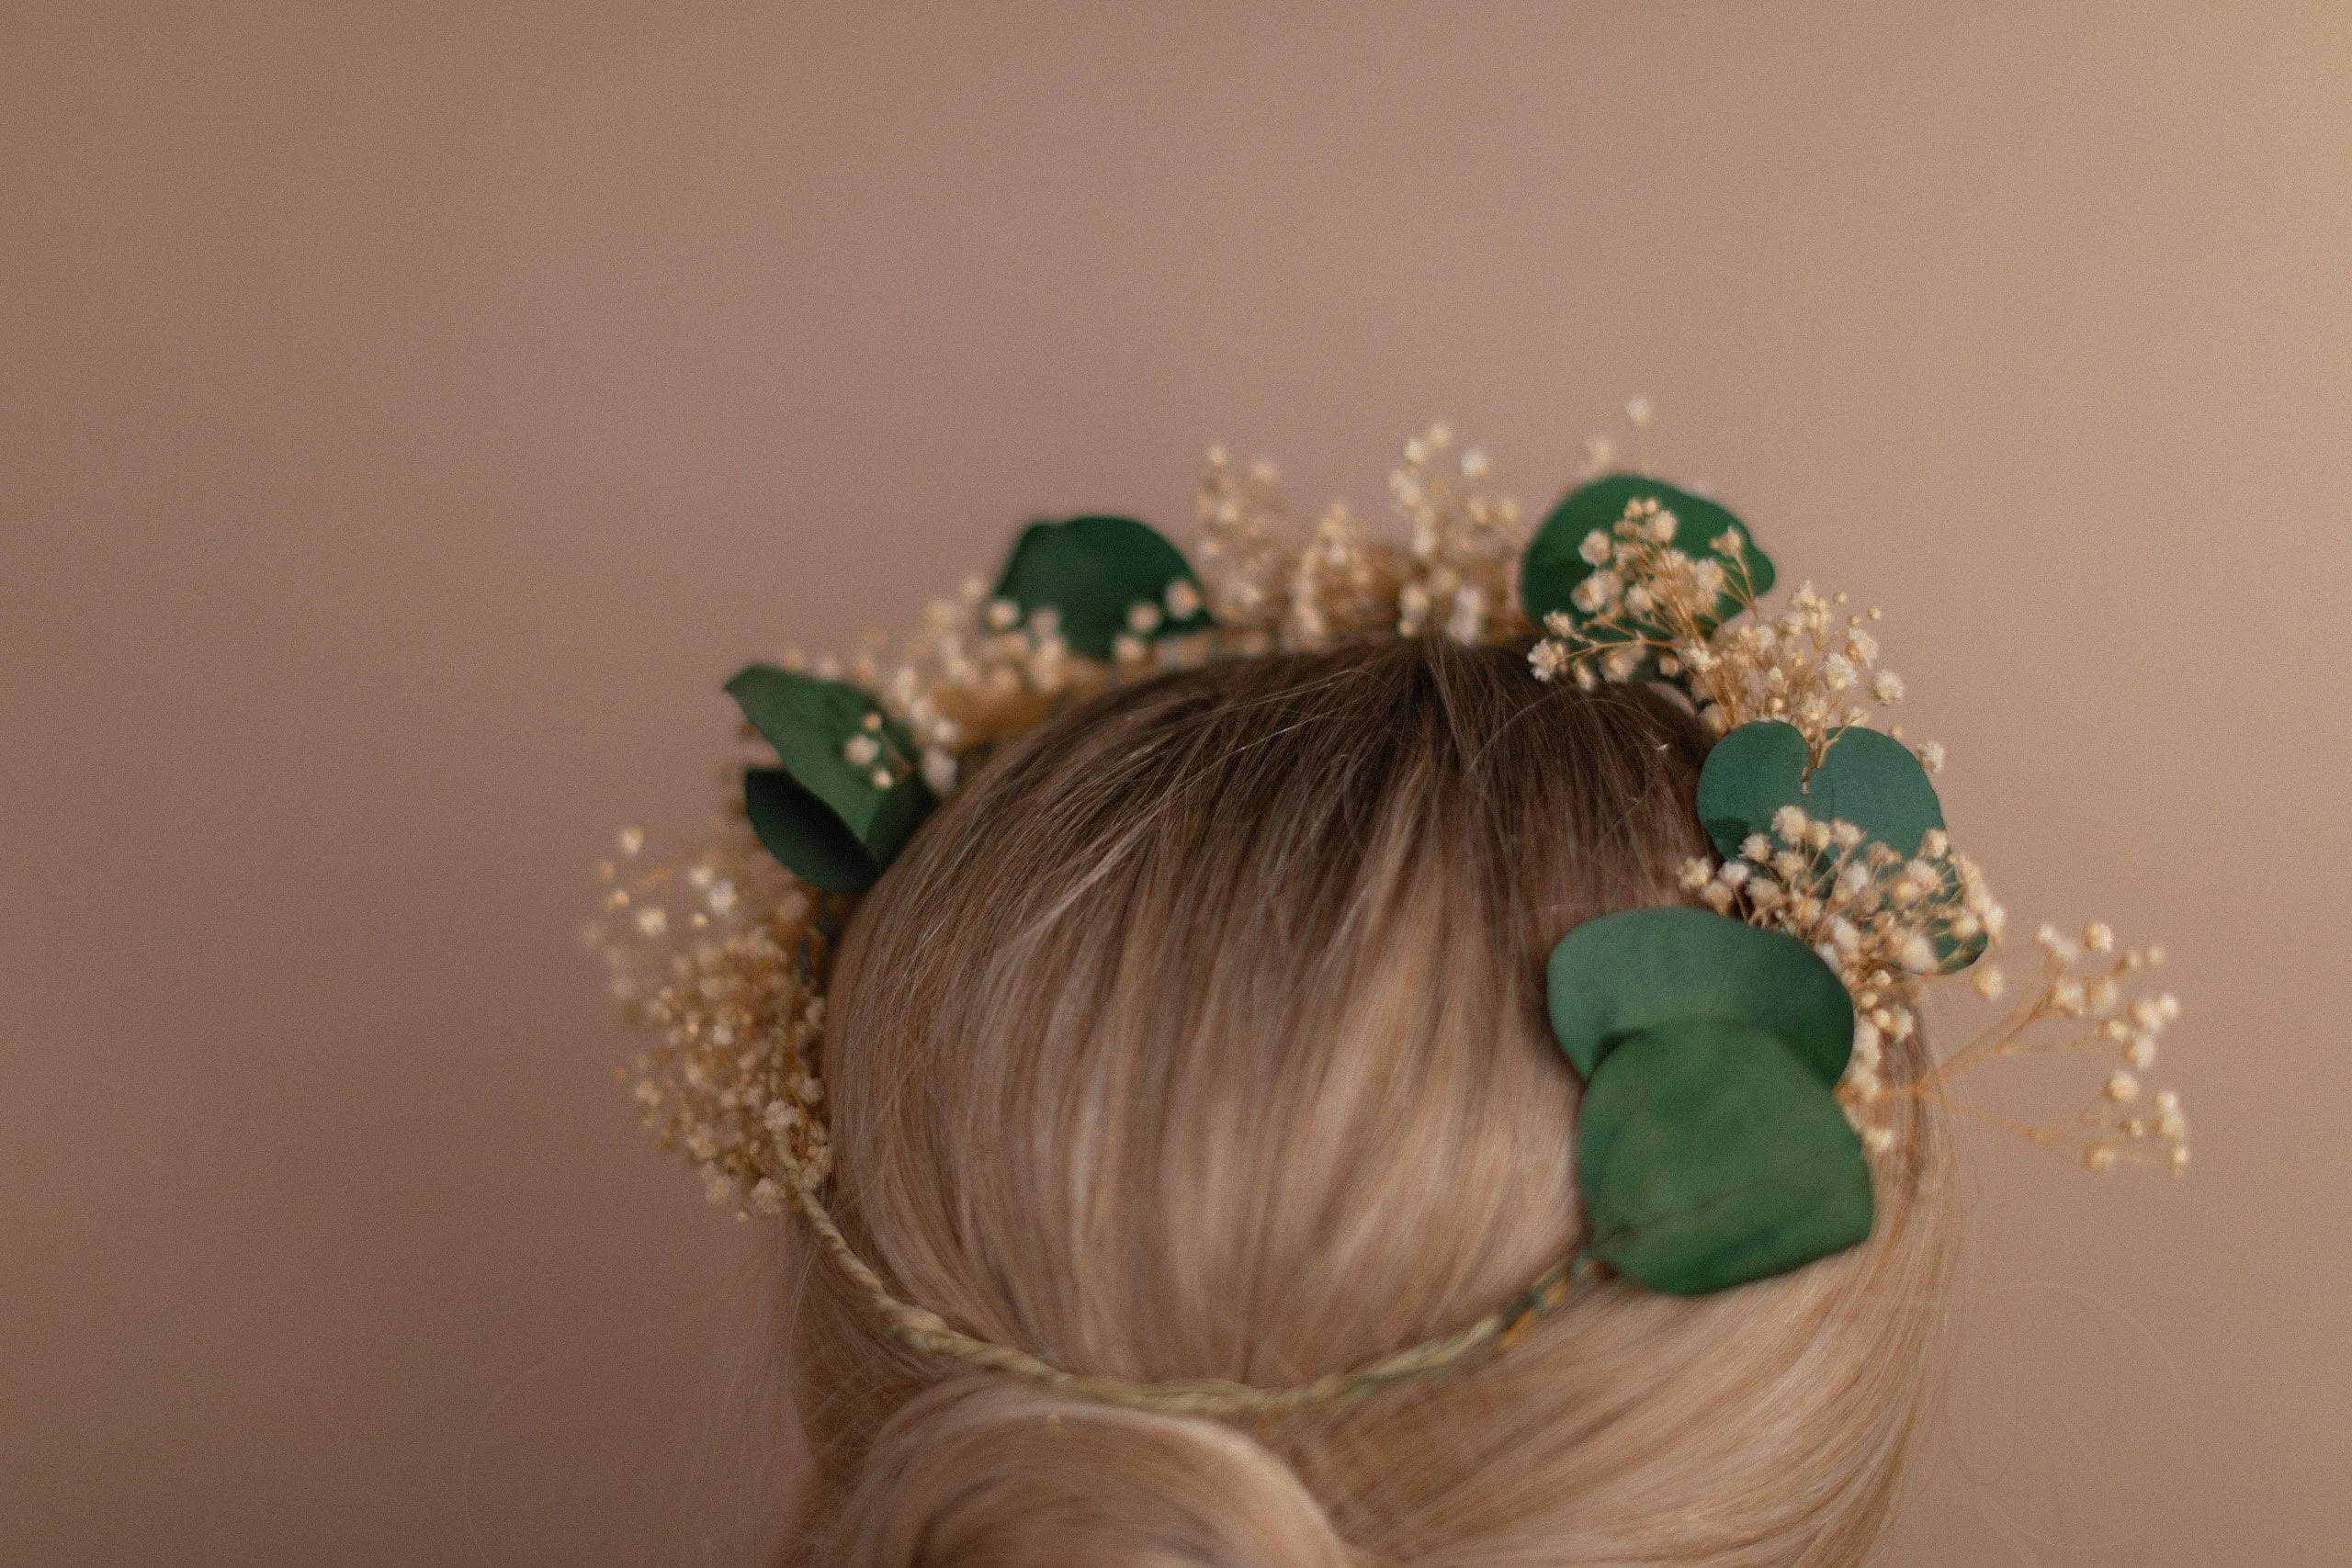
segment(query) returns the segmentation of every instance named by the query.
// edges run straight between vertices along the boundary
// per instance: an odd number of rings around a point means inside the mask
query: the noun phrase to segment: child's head
[[[899,1292],[972,1333],[1082,1372],[1284,1385],[1358,1365],[1492,1314],[1576,1247],[1579,1221],[1571,1140],[1579,1088],[1544,1017],[1544,958],[1570,927],[1612,909],[1676,901],[1674,869],[1702,845],[1691,801],[1705,735],[1672,700],[1641,688],[1537,683],[1521,650],[1416,638],[1230,662],[1119,689],[1012,746],[956,793],[858,908],[835,975],[825,1066],[842,1228]],[[1854,1561],[1882,1521],[1924,1382],[1946,1247],[1935,1125],[1915,1114],[1877,1171],[1877,1228],[1868,1244],[1787,1275],[1692,1301],[1593,1284],[1492,1360],[1350,1404],[1240,1425],[1121,1409],[903,1351],[835,1270],[808,1269],[794,1337],[797,1400],[816,1453],[807,1561],[830,1564],[1826,1562]],[[1890,1077],[1917,1069],[1917,1040],[1890,1049]]]

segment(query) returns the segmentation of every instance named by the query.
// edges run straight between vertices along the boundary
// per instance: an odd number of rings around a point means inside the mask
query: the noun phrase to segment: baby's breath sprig
[[[1901,676],[1879,667],[1879,644],[1867,626],[1882,618],[1879,608],[1847,613],[1849,596],[1841,592],[1825,597],[1808,582],[1794,591],[1778,615],[1750,619],[1720,633],[1712,642],[1686,646],[1680,653],[1704,718],[1718,734],[1758,719],[1789,722],[1805,736],[1815,766],[1824,759],[1840,728],[1869,723],[1874,706],[1892,705],[1905,694]],[[1941,771],[1942,747],[1931,743],[1914,749],[1930,773]]]
[[[1680,520],[1653,497],[1634,497],[1609,533],[1595,529],[1583,538],[1577,554],[1593,569],[1573,590],[1569,599],[1584,619],[1556,610],[1544,616],[1545,637],[1531,650],[1530,663],[1539,679],[1551,680],[1565,672],[1588,691],[1603,681],[1626,682],[1654,670],[1670,678],[1681,675],[1695,651],[1702,660],[1726,596],[1742,609],[1752,608],[1758,596],[1745,569],[1743,543],[1734,532],[1714,542],[1718,554],[1695,558],[1675,544]]]
[[[1681,867],[1680,884],[1713,910],[1804,941],[1838,974],[1857,1004],[1856,1041],[1839,1098],[1873,1150],[1887,1147],[1893,1134],[1868,1111],[1889,1089],[1881,1076],[1885,1043],[1907,1041],[1917,1032],[1917,982],[2000,940],[2007,918],[1975,861],[1953,850],[1943,829],[1928,830],[1917,855],[1908,857],[1865,836],[1853,823],[1814,818],[1790,805],[1774,813],[1769,832],[1751,833],[1729,860],[1690,859]]]
[[[1394,628],[1398,594],[1411,570],[1408,555],[1396,542],[1377,539],[1344,502],[1332,502],[1301,538],[1275,463],[1262,457],[1242,471],[1220,445],[1210,448],[1204,462],[1196,506],[1201,571],[1225,652],[1246,657],[1277,649],[1316,649],[1341,640]]]
[[[1989,1028],[1909,1082],[1884,1078],[1884,1046],[1917,1034],[1921,987],[1963,955],[1999,946],[2007,919],[1975,862],[1952,849],[1944,829],[1931,829],[1914,858],[1869,840],[1849,822],[1820,821],[1790,806],[1775,815],[1770,834],[1751,834],[1734,859],[1686,861],[1680,884],[1712,909],[1804,940],[1841,977],[1858,1009],[1853,1052],[1838,1096],[1869,1147],[1889,1148],[1894,1136],[1879,1113],[1893,1098],[1910,1098],[2000,1126],[2038,1144],[2075,1153],[2095,1172],[2130,1162],[2183,1169],[2188,1163],[2187,1122],[2177,1091],[2163,1089],[2143,1099],[2143,1077],[2155,1062],[2158,1037],[2180,1010],[2170,992],[2125,1000],[2124,977],[2162,964],[2161,946],[2117,953],[2112,930],[2094,921],[2076,943],[2045,923],[2035,939],[2043,957],[2033,992]],[[2118,1061],[2088,1104],[2071,1118],[2032,1124],[1996,1116],[1948,1093],[1957,1077],[2003,1057],[2081,1052],[2112,1053]],[[1989,1000],[2006,993],[2005,971],[1987,955],[1971,972],[1973,988]]]
[[[881,639],[874,639],[849,659],[789,650],[777,660],[781,668],[856,686],[914,738],[920,751],[913,759],[883,756],[890,742],[887,728],[873,727],[874,758],[889,769],[891,783],[910,765],[919,767],[925,784],[938,796],[951,793],[971,757],[1035,726],[1061,706],[1101,691],[1113,676],[1199,661],[1198,637],[1145,641],[1167,618],[1188,619],[1201,609],[1197,590],[1182,581],[1170,585],[1163,604],[1139,601],[1126,611],[1130,629],[1116,638],[1112,666],[1073,655],[1053,608],[1040,607],[1025,615],[1010,600],[989,596],[986,584],[975,577],[954,596],[935,599],[926,606],[920,628],[897,659],[885,663]],[[855,764],[865,753],[860,737],[851,737],[849,760]]]
[[[1557,610],[1544,616],[1545,637],[1530,650],[1530,664],[1540,680],[1567,675],[1584,689],[1657,674],[1685,682],[1709,727],[1718,735],[1758,719],[1789,722],[1805,736],[1815,764],[1821,762],[1839,728],[1869,722],[1873,707],[1899,702],[1905,687],[1899,675],[1878,667],[1879,647],[1868,626],[1883,616],[1877,608],[1849,614],[1847,593],[1823,596],[1808,582],[1796,589],[1780,614],[1766,619],[1759,609],[1743,539],[1729,530],[1711,543],[1711,554],[1695,558],[1674,544],[1680,520],[1653,497],[1634,497],[1611,530],[1589,533],[1577,552],[1592,570],[1569,595],[1578,615]],[[1941,747],[1931,744],[1916,749],[1931,773],[1941,768]],[[1725,604],[1752,618],[1720,626]]]
[[[1203,462],[1195,501],[1195,522],[1200,535],[1195,550],[1211,615],[1237,641],[1236,651],[1251,654],[1271,651],[1281,634],[1286,606],[1285,578],[1297,552],[1293,540],[1295,524],[1277,465],[1262,457],[1245,470],[1236,466],[1227,448],[1220,445],[1210,446]]]
[[[1332,502],[1301,537],[1273,464],[1261,460],[1241,470],[1223,446],[1209,449],[1195,513],[1201,526],[1201,570],[1219,627],[1220,652],[1246,656],[1275,649],[1312,649],[1363,636],[1417,636],[1434,628],[1460,642],[1477,643],[1521,634],[1527,626],[1514,592],[1514,575],[1527,533],[1519,503],[1489,488],[1491,464],[1482,450],[1459,450],[1453,429],[1441,423],[1409,440],[1389,482],[1391,502],[1408,531],[1404,542],[1379,537],[1345,502]]]
[[[616,998],[628,1021],[654,1038],[634,1061],[641,1120],[660,1147],[680,1151],[696,1166],[711,1202],[735,1201],[740,1217],[782,1212],[786,1183],[820,1184],[831,1169],[817,1055],[823,1027],[826,968],[841,915],[839,901],[803,886],[769,855],[738,816],[720,820],[707,843],[681,862],[640,867],[645,840],[640,829],[623,830],[619,859],[598,863],[602,915],[582,935],[607,961]]]
[[[1402,465],[1389,476],[1390,500],[1408,528],[1412,573],[1398,590],[1395,632],[1401,637],[1417,636],[1434,624],[1454,641],[1472,644],[1513,634],[1525,624],[1513,590],[1516,569],[1526,534],[1518,502],[1486,488],[1492,468],[1486,453],[1476,448],[1456,452],[1453,428],[1440,422],[1405,444]]]
[[[2111,927],[2096,920],[2086,925],[2078,942],[2044,922],[2034,938],[2041,954],[2032,988],[2008,1012],[1928,1072],[1910,1092],[1941,1108],[1995,1122],[2039,1144],[2076,1154],[2087,1169],[2104,1173],[2128,1162],[2183,1171],[2189,1161],[2188,1125],[2178,1092],[2171,1088],[2150,1089],[2144,1077],[2156,1064],[2159,1037],[2180,1014],[2180,1003],[2169,990],[2128,994],[2128,988],[2166,960],[2162,945],[2119,949]],[[1990,1115],[1943,1092],[1959,1076],[1996,1060],[2020,1055],[2086,1055],[2109,1056],[2112,1064],[2096,1093],[2075,1116],[2043,1123],[2025,1123]],[[1989,999],[2004,994],[2004,972],[1988,963],[1973,976],[1977,991]]]
[[[1023,618],[1017,605],[989,597],[985,584],[977,578],[967,581],[957,594],[927,604],[920,629],[890,668],[854,666],[842,676],[867,692],[921,743],[922,776],[935,794],[947,794],[958,779],[960,755],[970,749],[991,745],[1042,720],[1058,702],[1100,686],[1091,669],[1071,659],[1053,612],[1044,609]]]

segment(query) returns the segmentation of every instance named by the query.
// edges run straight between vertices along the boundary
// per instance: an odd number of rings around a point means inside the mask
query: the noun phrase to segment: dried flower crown
[[[795,1209],[908,1347],[1129,1404],[1231,1415],[1348,1399],[1485,1356],[1583,1279],[1605,1269],[1662,1292],[1698,1295],[1792,1269],[1865,1240],[1873,1224],[1870,1162],[1894,1144],[1891,1109],[1905,1099],[1979,1115],[1947,1094],[1954,1076],[1994,1058],[2043,1052],[2104,1053],[2112,1063],[2090,1105],[2068,1119],[2010,1127],[2102,1171],[2124,1162],[2185,1167],[2188,1128],[2177,1094],[2141,1087],[2177,1005],[2169,994],[2124,998],[2124,985],[2164,959],[2160,948],[2122,951],[2097,922],[2075,942],[2044,925],[2034,992],[1967,1045],[1905,1082],[1883,1076],[1884,1045],[1914,1034],[1923,984],[1966,970],[1984,998],[2001,996],[2005,915],[1975,862],[1953,849],[1930,778],[1943,754],[1871,721],[1903,694],[1862,615],[1803,585],[1769,616],[1758,606],[1776,572],[1738,519],[1711,500],[1639,474],[1611,473],[1574,487],[1529,536],[1515,503],[1487,490],[1487,462],[1441,426],[1408,443],[1390,490],[1409,537],[1381,539],[1340,504],[1296,528],[1269,464],[1242,472],[1212,449],[1199,492],[1200,568],[1141,522],[1097,515],[1029,526],[996,582],[935,604],[903,652],[750,666],[726,687],[776,761],[745,769],[741,811],[686,864],[642,872],[604,863],[605,919],[593,928],[627,1011],[654,1035],[636,1087],[649,1129],[698,1165],[710,1197],[747,1215]],[[1698,781],[1698,815],[1715,852],[1681,868],[1690,906],[1627,910],[1586,921],[1557,944],[1547,967],[1549,1010],[1557,1043],[1586,1086],[1575,1139],[1586,1243],[1512,1303],[1463,1330],[1353,1371],[1281,1390],[1211,1382],[1146,1384],[1080,1375],[965,1334],[895,1293],[848,1245],[822,1200],[831,1166],[819,1070],[829,958],[850,911],[956,781],[998,745],[1112,682],[1207,661],[1364,637],[1424,636],[1525,642],[1538,680],[1663,682],[1682,691],[1717,738]]]

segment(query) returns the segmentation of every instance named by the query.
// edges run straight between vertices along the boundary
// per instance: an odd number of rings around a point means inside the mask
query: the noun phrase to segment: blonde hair
[[[1579,1087],[1551,1039],[1543,1003],[1544,957],[1571,926],[1609,909],[1676,901],[1674,868],[1702,846],[1690,799],[1704,732],[1670,699],[1641,689],[1538,684],[1519,651],[1422,638],[1225,663],[1114,691],[996,757],[941,810],[858,910],[839,960],[824,1065],[838,1166],[831,1203],[852,1242],[900,1292],[970,1332],[1088,1373],[1287,1384],[1352,1367],[1490,1314],[1574,1248],[1579,1225],[1570,1142]],[[1614,1283],[1589,1286],[1490,1362],[1346,1404],[1238,1424],[1111,1407],[907,1353],[823,1259],[804,1266],[791,1337],[795,1396],[814,1463],[795,1562],[871,1568],[956,1565],[1844,1563],[1864,1556],[1890,1508],[1899,1459],[1926,1388],[1949,1248],[1936,1128],[1915,1115],[1878,1172],[1878,1226],[1867,1245],[1781,1278],[1690,1301]]]

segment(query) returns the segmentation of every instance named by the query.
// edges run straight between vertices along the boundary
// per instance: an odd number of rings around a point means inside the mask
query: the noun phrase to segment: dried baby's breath
[[[1718,735],[1758,719],[1788,722],[1803,733],[1817,766],[1838,729],[1869,722],[1875,709],[1901,700],[1905,688],[1900,676],[1879,666],[1879,644],[1870,628],[1881,611],[1848,612],[1845,592],[1825,597],[1808,582],[1796,590],[1777,615],[1763,616],[1747,564],[1749,548],[1735,531],[1713,541],[1710,552],[1694,557],[1674,545],[1679,519],[1655,499],[1635,497],[1611,531],[1589,534],[1579,552],[1592,570],[1571,593],[1578,616],[1557,611],[1545,617],[1545,637],[1530,650],[1530,665],[1541,680],[1567,675],[1582,687],[1661,676],[1683,682],[1710,728]],[[1932,770],[1941,768],[1941,748],[1919,748]],[[1725,606],[1750,618],[1718,626]]]
[[[678,863],[641,864],[642,833],[624,834],[622,861],[600,863],[604,915],[585,934],[609,964],[615,996],[628,1020],[654,1038],[636,1059],[635,1092],[644,1123],[661,1147],[678,1151],[695,1165],[713,1202],[735,1201],[742,1214],[780,1213],[786,1182],[820,1185],[831,1169],[817,1055],[823,1032],[825,968],[842,912],[839,901],[805,888],[762,847],[738,816],[720,820],[703,847]]]

